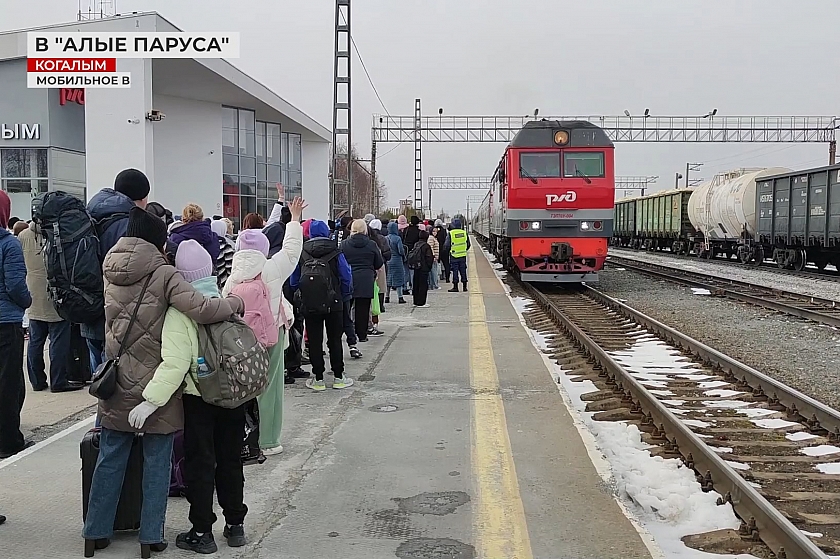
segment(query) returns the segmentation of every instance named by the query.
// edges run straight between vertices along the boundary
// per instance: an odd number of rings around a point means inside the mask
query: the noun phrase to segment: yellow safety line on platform
[[[483,257],[478,253],[477,243],[473,242],[473,253],[469,263],[469,315],[470,379],[473,395],[471,413],[473,479],[476,488],[475,529],[477,556],[483,559],[533,559],[532,551],[514,463],[489,330],[486,323],[486,314],[480,282],[476,269],[476,260]]]

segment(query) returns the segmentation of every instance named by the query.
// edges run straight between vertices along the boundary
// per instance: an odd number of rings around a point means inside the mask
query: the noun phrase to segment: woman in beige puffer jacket
[[[106,256],[103,267],[105,282],[106,358],[115,358],[124,339],[126,343],[119,364],[116,392],[111,398],[98,402],[101,421],[100,452],[93,478],[85,527],[86,553],[106,547],[113,533],[114,521],[128,458],[136,433],[143,433],[143,503],[139,539],[145,555],[151,550],[162,551],[167,545],[163,534],[170,475],[170,463],[174,433],[183,428],[183,409],[179,393],[159,408],[144,400],[142,394],[161,362],[162,329],[167,308],[171,305],[198,323],[212,323],[222,321],[243,310],[242,301],[236,297],[210,299],[195,290],[166,260],[163,251],[166,241],[166,227],[162,220],[140,208],[132,208],[126,233]],[[126,338],[131,316],[140,303],[136,322]],[[151,275],[148,287],[141,299],[144,284]]]

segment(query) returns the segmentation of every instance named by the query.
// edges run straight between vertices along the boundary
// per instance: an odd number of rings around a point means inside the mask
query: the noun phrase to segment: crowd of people
[[[324,343],[328,350],[332,389],[346,389],[355,383],[345,372],[344,341],[353,360],[363,357],[359,345],[380,334],[380,317],[395,290],[398,304],[406,304],[409,296],[416,308],[429,308],[428,292],[452,281],[450,292],[467,291],[466,258],[471,243],[459,220],[430,222],[403,216],[391,221],[368,214],[359,220],[343,214],[335,220],[303,219],[306,203],[298,198],[286,204],[278,184],[278,201],[268,217],[248,213],[236,235],[234,223],[220,216],[206,217],[200,205],[188,204],[177,216],[157,202],[149,202],[150,184],[143,172],[130,168],[116,175],[114,187],[100,190],[87,205],[62,193],[44,193],[34,199],[31,222],[10,218],[10,197],[0,190],[0,351],[7,357],[0,364],[0,458],[11,457],[32,445],[20,430],[20,415],[25,397],[24,346],[28,337],[26,370],[33,389],[63,392],[88,387],[99,400],[95,431],[99,446],[86,503],[83,533],[86,557],[110,545],[132,448],[142,446],[142,514],[137,520],[142,556],[168,548],[164,535],[166,501],[176,484],[188,501],[191,529],[176,536],[176,547],[204,554],[215,552],[213,499],[214,491],[225,518],[223,536],[231,548],[246,545],[243,465],[259,463],[281,452],[284,386],[302,378],[313,392],[327,390]],[[257,342],[240,372],[259,369],[256,398],[240,399],[222,390],[223,400],[208,397],[209,381],[220,373],[210,354],[224,349],[225,339],[213,346],[213,324],[245,324]],[[43,353],[49,338],[49,383]],[[66,231],[74,223],[79,231]]]

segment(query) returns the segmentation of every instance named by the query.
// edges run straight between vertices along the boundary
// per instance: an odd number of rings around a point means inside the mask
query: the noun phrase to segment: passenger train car
[[[594,282],[606,259],[608,242],[613,233],[614,181],[614,145],[601,128],[587,121],[555,121],[541,120],[526,123],[509,144],[492,178],[491,188],[472,220],[473,232],[506,267],[518,270],[523,281],[566,282]]]

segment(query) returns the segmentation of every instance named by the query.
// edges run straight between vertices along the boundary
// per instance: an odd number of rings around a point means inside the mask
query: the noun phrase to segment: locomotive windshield
[[[525,178],[558,178],[561,176],[560,169],[560,152],[527,152],[520,154],[520,177]]]
[[[604,177],[604,156],[603,152],[572,152],[564,151],[564,177],[573,177],[577,176],[592,177]]]

